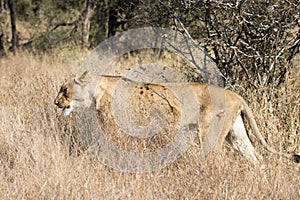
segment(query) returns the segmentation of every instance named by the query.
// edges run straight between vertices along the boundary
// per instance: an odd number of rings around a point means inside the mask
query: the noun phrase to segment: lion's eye
[[[66,94],[67,92],[67,88],[61,88],[62,93]]]

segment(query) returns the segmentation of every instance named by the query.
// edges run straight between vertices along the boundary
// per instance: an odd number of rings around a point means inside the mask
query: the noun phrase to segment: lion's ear
[[[85,79],[89,77],[90,76],[90,72],[89,71],[85,71],[81,76],[80,79]]]
[[[68,79],[65,79],[65,83],[62,85],[68,85],[73,84],[75,79],[76,79],[76,77],[73,73]]]
[[[83,85],[89,83],[91,80],[91,73],[89,71],[85,71],[79,78],[75,78],[75,81],[80,84]]]
[[[69,81],[74,81],[76,79],[76,75],[72,74],[69,79]]]

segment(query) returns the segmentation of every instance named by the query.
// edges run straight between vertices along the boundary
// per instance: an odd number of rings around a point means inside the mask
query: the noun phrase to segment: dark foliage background
[[[57,48],[71,48],[79,46],[89,49],[95,47],[98,43],[115,34],[129,29],[148,26],[166,27],[180,31],[192,38],[207,50],[221,71],[229,85],[234,85],[244,82],[246,88],[258,89],[269,94],[268,99],[272,98],[274,88],[283,83],[287,72],[290,67],[289,62],[299,50],[300,40],[299,21],[300,15],[300,4],[298,0],[288,0],[284,1],[274,0],[261,1],[255,0],[165,0],[71,0],[63,1],[41,0],[0,0],[0,17],[1,25],[0,30],[1,42],[0,46],[1,56],[11,51],[15,52],[15,49],[28,49],[37,53],[51,51]],[[17,24],[14,29],[13,23]]]

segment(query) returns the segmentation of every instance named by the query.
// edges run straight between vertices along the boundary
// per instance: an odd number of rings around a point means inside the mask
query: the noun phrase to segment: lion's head
[[[64,83],[62,85],[59,91],[57,96],[54,101],[54,103],[58,108],[62,109],[64,115],[69,115],[74,109],[74,108],[86,106],[90,106],[92,101],[91,99],[90,90],[88,86],[90,82],[89,72],[85,71],[78,79],[77,77],[73,75]]]

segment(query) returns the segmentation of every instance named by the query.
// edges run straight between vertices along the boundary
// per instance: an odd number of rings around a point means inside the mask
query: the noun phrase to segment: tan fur
[[[106,76],[97,77],[86,72],[79,78],[72,77],[62,85],[60,90],[55,100],[55,104],[60,108],[62,108],[65,115],[69,115],[74,108],[92,105],[90,97],[96,99],[96,109],[108,113],[101,116],[109,118],[111,110],[107,109],[107,104],[111,102],[115,90],[120,82],[136,85],[136,89],[131,98],[132,103],[130,104],[129,108],[136,112],[140,112],[140,116],[132,119],[144,126],[146,126],[149,120],[148,114],[151,112],[149,107],[156,103],[164,107],[169,118],[172,123],[179,123],[181,115],[180,98],[174,96],[170,88],[189,88],[195,95],[198,107],[193,109],[199,111],[199,117],[198,121],[199,129],[198,131],[201,142],[202,153],[205,155],[211,151],[219,151],[225,140],[245,156],[255,163],[258,162],[257,156],[259,157],[252,144],[247,134],[241,114],[247,119],[254,134],[265,148],[271,152],[293,160],[299,163],[299,156],[278,152],[269,146],[263,138],[256,124],[253,114],[246,103],[241,96],[231,91],[221,88],[209,85],[192,82],[182,83],[164,83],[160,84],[144,83],[136,83],[130,80],[120,77]],[[222,122],[219,130],[215,127],[216,132],[210,132],[209,129],[215,126],[216,122]],[[143,105],[139,103],[141,100],[145,102]],[[132,107],[139,105],[138,109]],[[212,98],[218,99],[214,102]],[[211,138],[217,138],[212,141]],[[93,82],[94,86],[90,86]],[[169,127],[174,127],[170,124]],[[165,131],[170,128],[166,128]]]

